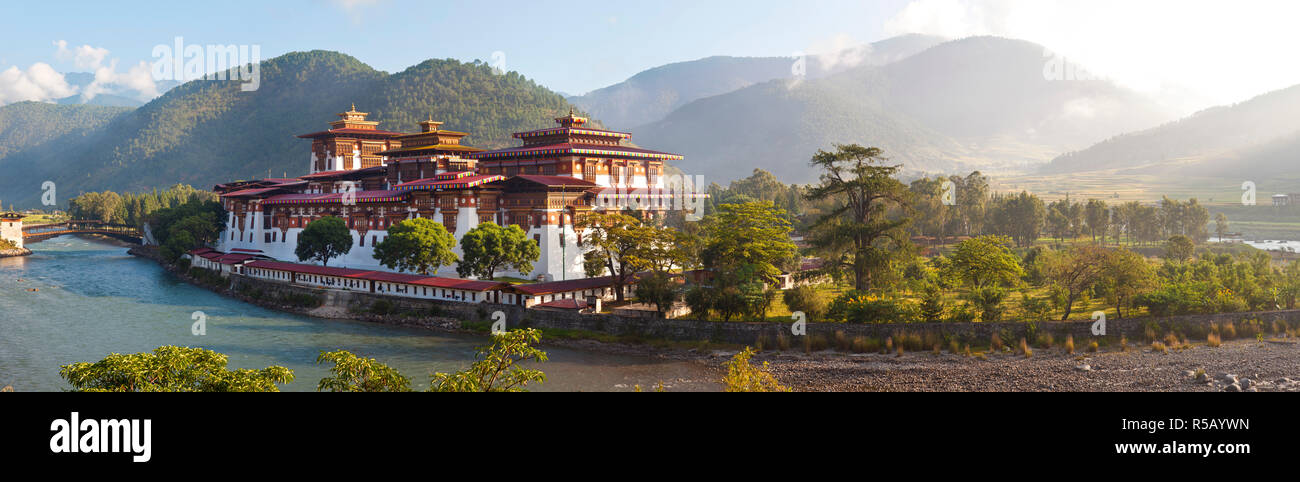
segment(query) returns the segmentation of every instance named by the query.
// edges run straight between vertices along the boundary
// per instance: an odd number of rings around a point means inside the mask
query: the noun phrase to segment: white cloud
[[[47,63],[35,63],[26,70],[21,70],[17,67],[12,67],[0,72],[0,105],[23,101],[48,101],[70,96],[76,93],[75,88],[69,85],[63,75],[56,71]]]
[[[977,35],[994,35],[1035,41],[1086,67],[1089,71],[1140,91],[1183,98],[1203,97],[1184,109],[1241,101],[1265,92],[1300,84],[1300,62],[1294,62],[1294,45],[1300,45],[1300,29],[1294,28],[1294,20],[1300,17],[1300,2],[1289,0],[1241,0],[1234,2],[1193,0],[914,0],[884,26],[887,34],[924,33],[956,38]]]
[[[124,72],[117,72],[117,61],[115,58],[109,65],[98,68],[94,72],[94,80],[82,90],[82,98],[89,100],[100,94],[123,94],[143,100],[155,98],[160,95],[152,75],[150,63],[142,61]]]
[[[56,54],[57,59],[66,61],[71,60],[78,69],[88,70],[92,70],[100,68],[110,53],[107,49],[85,45],[79,46],[72,49],[68,49],[66,40],[57,40],[52,43],[57,47]]]
[[[870,46],[863,43],[845,33],[839,33],[831,36],[819,39],[810,46],[805,53],[810,56],[817,57],[823,68],[829,71],[839,68],[850,68],[862,63],[870,53]]]
[[[151,66],[146,62],[142,61],[123,72],[117,72],[118,59],[109,57],[110,53],[108,49],[86,45],[70,48],[66,40],[57,40],[52,43],[56,47],[55,58],[65,62],[71,61],[77,69],[90,71],[93,75],[92,82],[79,90],[82,100],[89,100],[101,94],[109,94],[120,95],[145,101],[155,98],[160,94],[151,73]],[[71,92],[63,97],[79,92],[74,85]]]

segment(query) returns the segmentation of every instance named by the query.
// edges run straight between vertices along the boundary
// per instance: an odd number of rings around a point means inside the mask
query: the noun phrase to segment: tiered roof
[[[424,179],[400,184],[394,187],[396,191],[403,192],[431,190],[460,189],[468,189],[507,179],[503,176],[497,175],[467,175],[451,177],[445,177],[447,173],[443,173],[433,178]]]
[[[512,160],[573,155],[584,156],[597,156],[665,160],[681,160],[683,156],[674,154],[620,145],[621,141],[631,138],[629,133],[583,127],[588,122],[585,117],[577,116],[571,111],[567,116],[555,118],[558,127],[515,133],[514,137],[524,141],[523,146],[468,154],[463,157],[484,160]]]
[[[345,193],[300,193],[298,194],[282,194],[269,197],[263,201],[263,205],[327,204],[343,204]],[[353,191],[356,203],[372,203],[401,202],[407,199],[405,192],[393,190],[375,190],[371,191]]]
[[[331,129],[297,136],[301,138],[316,138],[331,137],[342,135],[378,138],[392,138],[405,135],[399,132],[386,131],[377,129],[379,122],[366,120],[368,113],[356,111],[354,103],[350,110],[339,114],[340,120],[330,122]]]

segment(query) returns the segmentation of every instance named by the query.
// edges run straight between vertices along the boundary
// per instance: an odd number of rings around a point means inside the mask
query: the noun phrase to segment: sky
[[[263,60],[298,50],[324,49],[345,52],[378,69],[394,73],[432,57],[499,62],[558,92],[578,94],[616,83],[650,67],[714,55],[775,56],[824,52],[848,45],[867,43],[904,33],[925,33],[957,38],[973,35],[997,35],[1035,41],[1098,75],[1153,95],[1179,97],[1196,107],[1235,102],[1272,90],[1300,83],[1300,66],[1290,49],[1300,44],[1300,30],[1291,25],[1300,13],[1300,1],[1280,0],[807,0],[800,2],[764,0],[610,1],[605,2],[334,0],[229,1],[217,2],[4,2],[0,15],[0,104],[23,100],[48,100],[79,94],[115,93],[146,99],[157,95],[157,84],[149,69],[155,45],[172,45],[179,35],[186,45],[257,45]],[[62,74],[69,72],[94,72],[96,81],[85,87],[72,86]]]

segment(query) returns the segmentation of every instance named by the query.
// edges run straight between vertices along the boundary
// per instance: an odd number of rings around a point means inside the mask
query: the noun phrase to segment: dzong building
[[[218,251],[254,253],[279,260],[298,261],[294,253],[298,235],[309,222],[328,216],[342,217],[351,230],[354,243],[348,255],[328,261],[331,266],[385,270],[373,257],[374,246],[385,239],[387,227],[408,219],[427,218],[443,224],[459,240],[460,236],[484,222],[519,226],[540,245],[541,256],[530,273],[501,272],[497,275],[554,281],[585,278],[580,234],[574,228],[575,219],[592,210],[621,210],[631,206],[650,217],[684,207],[689,199],[699,199],[676,186],[666,186],[663,162],[681,160],[682,156],[624,145],[631,134],[587,127],[587,119],[571,113],[556,119],[554,127],[513,134],[522,144],[508,149],[484,150],[462,143],[469,133],[447,130],[431,119],[420,123],[417,134],[386,131],[353,106],[325,130],[297,136],[312,142],[305,176],[234,182],[215,186],[229,215],[218,246]],[[455,265],[441,267],[437,275],[456,276]]]

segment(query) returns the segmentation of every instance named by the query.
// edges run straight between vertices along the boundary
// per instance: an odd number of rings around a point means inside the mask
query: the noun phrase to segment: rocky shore
[[[769,362],[771,371],[781,382],[801,391],[875,391],[898,392],[995,391],[1027,392],[1090,391],[1132,392],[1259,391],[1300,391],[1300,343],[1291,339],[1267,341],[1245,340],[1225,342],[1219,348],[1200,345],[1164,353],[1133,344],[1128,351],[1110,350],[1099,353],[1066,354],[1062,349],[1036,349],[1032,357],[1009,353],[988,355],[983,359],[946,353],[906,353],[902,356],[877,354],[855,355],[823,353],[806,354],[765,353],[755,357],[754,362]]]
[[[32,254],[31,250],[23,248],[14,249],[0,250],[0,258],[13,257],[23,256],[27,256]]]

